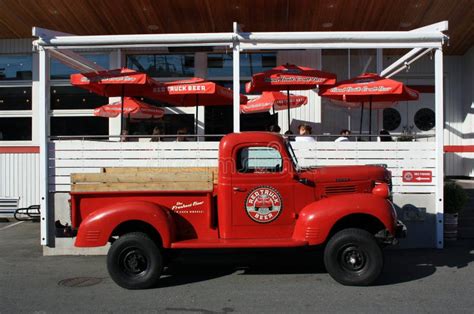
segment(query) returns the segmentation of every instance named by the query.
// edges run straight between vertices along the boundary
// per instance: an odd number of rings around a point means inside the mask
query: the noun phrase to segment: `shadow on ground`
[[[159,287],[168,287],[215,279],[238,272],[242,276],[250,275],[309,274],[325,273],[321,250],[280,249],[278,250],[242,250],[210,251],[183,251],[172,261],[165,271],[163,277],[160,281]],[[385,251],[385,265],[382,275],[375,284],[379,286],[396,284],[418,280],[428,277],[435,273],[439,267],[462,268],[467,266],[474,261],[474,241],[459,241],[449,245],[444,250],[428,249],[417,249],[389,250]]]

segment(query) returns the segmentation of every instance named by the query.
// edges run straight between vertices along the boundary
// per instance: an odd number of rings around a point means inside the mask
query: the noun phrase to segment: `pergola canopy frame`
[[[49,99],[49,55],[69,63],[76,69],[89,69],[92,65],[86,60],[74,60],[74,54],[70,51],[63,53],[57,50],[68,49],[131,48],[220,46],[231,47],[233,54],[233,100],[234,132],[240,132],[240,55],[241,51],[264,50],[339,49],[393,49],[413,49],[380,73],[384,76],[393,76],[429,52],[434,50],[435,83],[436,147],[436,191],[435,195],[436,227],[436,247],[443,248],[443,182],[444,178],[443,165],[443,128],[444,121],[443,110],[443,59],[442,46],[449,38],[443,32],[448,30],[448,21],[437,23],[409,31],[381,32],[241,32],[237,23],[233,22],[233,32],[222,33],[164,34],[113,35],[79,36],[34,27],[32,32],[34,37],[39,37],[32,43],[39,52],[39,102],[40,176],[41,222],[41,245],[51,245],[53,234],[50,227],[54,227],[52,214],[49,210],[48,175],[48,146],[49,120],[47,106]],[[50,49],[57,52],[50,53]]]

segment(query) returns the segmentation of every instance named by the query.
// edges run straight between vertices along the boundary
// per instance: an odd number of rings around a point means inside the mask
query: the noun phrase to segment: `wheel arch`
[[[352,228],[356,228],[360,229],[365,230],[374,235],[378,232],[386,228],[384,224],[376,217],[372,215],[365,213],[354,213],[345,216],[339,219],[332,227],[329,232],[328,239],[338,232],[344,229]]]
[[[159,232],[150,224],[144,221],[140,220],[129,220],[123,222],[116,226],[112,232],[111,237],[117,236],[119,237],[125,234],[133,232],[142,232],[149,236],[159,247],[163,247],[163,241],[161,236]]]
[[[391,203],[386,200],[368,193],[366,194],[361,193],[359,194],[346,194],[323,199],[312,203],[308,205],[300,211],[293,234],[293,239],[307,241],[309,245],[317,245],[322,244],[328,240],[333,233],[346,227],[357,227],[375,233],[378,231],[386,229],[393,235],[395,228],[394,226],[396,217],[393,216]]]

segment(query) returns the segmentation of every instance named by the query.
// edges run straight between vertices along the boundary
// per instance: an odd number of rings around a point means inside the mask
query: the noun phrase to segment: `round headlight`
[[[385,198],[388,198],[390,195],[390,189],[387,183],[376,183],[376,185],[372,190],[372,194]]]

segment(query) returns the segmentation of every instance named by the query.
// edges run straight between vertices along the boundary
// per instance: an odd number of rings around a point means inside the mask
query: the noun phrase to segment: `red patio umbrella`
[[[310,68],[289,64],[279,66],[267,71],[253,75],[251,81],[246,84],[246,91],[250,93],[251,92],[276,91],[283,90],[287,91],[288,126],[290,126],[290,113],[289,109],[291,104],[289,90],[304,90],[313,89],[319,86],[326,85],[334,85],[336,82],[336,75]]]
[[[123,110],[122,109],[122,102],[116,102],[96,108],[94,111],[94,116],[105,117],[116,117],[123,112],[124,117],[135,119],[147,119],[160,118],[164,116],[165,109],[156,107],[143,102],[131,97],[124,97]]]
[[[286,110],[288,107],[288,100],[287,95],[280,92],[263,92],[261,96],[257,97],[246,102],[240,105],[240,109],[242,113],[254,113],[267,112],[272,109],[275,110]],[[296,108],[307,104],[307,97],[300,95],[290,95],[290,108]]]
[[[213,82],[200,78],[194,78],[164,83],[160,86],[153,88],[152,93],[148,94],[148,97],[161,99],[170,104],[177,106],[196,106],[196,118],[198,106],[216,106],[231,105],[233,100],[233,94],[232,90],[221,86]],[[242,102],[246,102],[246,97],[241,94],[240,101]],[[195,132],[197,135],[197,121],[196,119],[195,128]]]
[[[418,92],[408,87],[402,83],[394,80],[381,77],[373,73],[365,73],[357,77],[348,80],[342,81],[335,86],[320,89],[319,95],[331,99],[337,105],[353,107],[360,105],[361,109],[360,134],[362,131],[363,111],[365,102],[369,102],[369,134],[371,134],[371,120],[372,108],[380,109],[390,107],[394,105],[399,101],[404,101],[417,100],[419,96]]]
[[[120,96],[122,99],[121,103],[122,105],[121,111],[123,111],[124,97],[127,96],[142,96],[152,91],[153,89],[162,85],[161,83],[153,79],[146,74],[126,68],[122,68],[120,69],[116,69],[104,71],[72,74],[70,77],[70,81],[72,85],[91,91],[97,94],[109,97],[115,97]],[[122,134],[123,126],[123,116],[122,116],[120,129]]]

